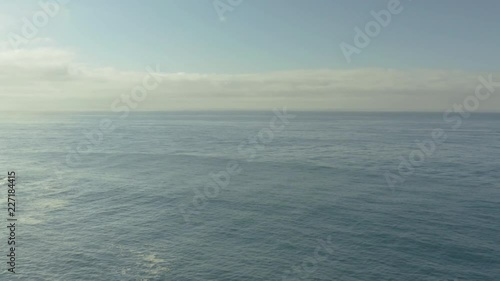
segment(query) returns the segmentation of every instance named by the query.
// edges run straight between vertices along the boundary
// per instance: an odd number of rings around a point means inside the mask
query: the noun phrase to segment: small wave
[[[44,223],[45,222],[41,220],[33,217],[20,217],[19,219],[19,223],[25,225],[35,225]]]
[[[165,260],[158,258],[157,258],[155,254],[148,254],[146,255],[142,255],[143,259],[144,265],[148,274],[153,276],[156,277],[160,276],[163,273],[169,272],[170,268],[163,266],[166,262]]]
[[[159,277],[172,270],[167,266],[167,261],[158,257],[156,253],[145,253],[141,251],[132,250],[121,245],[113,245],[110,247],[115,249],[119,256],[127,257],[134,257],[132,264],[128,264],[117,271],[121,277],[128,277],[126,278],[134,277],[139,273],[143,281],[144,280],[158,280]],[[137,268],[142,268],[141,272],[137,272]]]
[[[59,199],[41,199],[43,200],[38,200],[33,207],[34,210],[43,211],[61,209],[67,206],[68,205],[68,201],[67,200]]]

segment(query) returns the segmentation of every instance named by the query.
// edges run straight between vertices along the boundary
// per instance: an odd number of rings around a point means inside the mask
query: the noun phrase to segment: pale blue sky
[[[68,5],[70,12],[69,22],[57,28],[47,28],[45,36],[52,38],[62,46],[77,48],[87,60],[106,65],[114,65],[126,68],[142,69],[144,64],[159,62],[169,71],[235,73],[298,69],[374,67],[407,68],[425,68],[479,70],[499,70],[500,58],[498,54],[500,22],[499,18],[500,2],[495,0],[481,1],[458,0],[436,1],[401,1],[404,11],[394,16],[391,22],[351,64],[347,63],[338,46],[343,41],[352,42],[355,26],[362,26],[372,19],[370,11],[384,9],[388,0],[360,1],[344,0],[340,1],[328,0],[245,0],[231,12],[226,13],[226,22],[219,21],[211,0],[147,0],[141,1],[119,0],[73,0]]]
[[[147,65],[160,65],[163,73],[192,73],[210,75],[260,74],[273,72],[308,71],[310,77],[315,77],[317,71],[344,71],[342,75],[336,72],[336,79],[346,73],[359,73],[343,80],[357,82],[340,87],[346,93],[360,91],[351,88],[360,84],[359,77],[367,69],[378,69],[379,80],[388,81],[380,90],[394,84],[395,77],[413,77],[416,70],[421,75],[410,82],[415,86],[407,91],[418,91],[419,87],[433,81],[446,81],[449,93],[455,93],[466,86],[473,88],[474,84],[461,85],[465,78],[477,77],[478,73],[499,72],[500,58],[498,54],[500,22],[499,18],[500,2],[493,0],[469,1],[462,0],[422,1],[400,0],[403,12],[392,16],[392,20],[359,55],[353,55],[351,64],[347,62],[339,46],[342,41],[352,44],[356,26],[363,28],[373,18],[369,11],[386,9],[389,0],[358,1],[348,0],[245,0],[232,11],[226,13],[224,21],[220,21],[212,0],[70,0],[64,9],[37,33],[37,38],[45,38],[27,47],[26,54],[34,48],[50,48],[51,63],[82,63],[97,68],[111,68],[123,72],[142,72]],[[21,32],[23,17],[31,18],[41,8],[36,0],[11,0],[0,3],[0,43],[8,41],[8,34]],[[441,96],[437,110],[445,107],[444,102],[454,98]],[[355,109],[359,106],[345,101],[344,107]],[[398,70],[390,77],[386,75],[386,69]],[[48,56],[36,53],[25,56],[30,58]],[[367,100],[358,109],[364,109],[373,102]],[[18,60],[20,53],[12,53],[11,61]],[[372,88],[369,83],[362,88]],[[333,74],[322,74],[329,77]]]

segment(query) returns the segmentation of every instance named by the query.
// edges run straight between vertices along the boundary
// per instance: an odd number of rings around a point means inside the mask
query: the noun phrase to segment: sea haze
[[[499,280],[500,272],[500,115],[476,113],[455,130],[438,113],[326,113],[292,112],[293,118],[264,143],[259,142],[274,117],[274,112],[180,112],[176,113],[133,113],[126,118],[106,113],[62,113],[31,116],[13,115],[0,119],[1,179],[6,178],[8,169],[17,172],[17,275],[6,273],[7,229],[1,230],[2,280],[169,280],[182,281],[215,280],[225,281],[276,280],[357,280],[487,281]],[[443,128],[448,138],[418,167],[401,182],[389,187],[385,175],[389,172],[396,174],[401,161],[418,147],[416,142],[431,139],[432,129]],[[241,172],[233,174],[224,189],[204,190],[216,174],[227,170],[228,163],[238,163]],[[101,135],[94,133],[107,118],[116,128]],[[249,144],[258,140],[252,157],[242,151],[242,142]],[[7,192],[3,180],[0,197],[5,207]],[[6,223],[7,212],[1,212],[0,219]],[[88,139],[94,140],[94,144],[84,146]]]

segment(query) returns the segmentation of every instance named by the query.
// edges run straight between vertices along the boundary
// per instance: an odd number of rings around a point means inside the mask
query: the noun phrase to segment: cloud
[[[344,70],[324,69],[242,74],[190,73],[159,73],[163,81],[158,88],[151,92],[137,110],[175,110],[248,109],[265,110],[275,107],[287,106],[292,109],[301,110],[347,110],[402,111],[406,110],[423,111],[442,111],[460,101],[466,96],[474,93],[478,76],[486,73],[470,72],[455,70],[400,70],[394,69],[369,68]],[[0,97],[3,101],[0,105],[0,110],[105,110],[110,110],[110,104],[117,98],[129,94],[134,86],[140,85],[143,78],[147,75],[147,71],[127,71],[109,67],[94,66],[78,61],[77,54],[69,50],[52,47],[33,47],[18,50],[0,49]],[[494,97],[480,109],[487,111],[499,109],[500,99]],[[500,80],[498,73],[493,76]]]

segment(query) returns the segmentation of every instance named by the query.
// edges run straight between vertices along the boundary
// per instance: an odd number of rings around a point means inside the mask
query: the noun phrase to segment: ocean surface
[[[3,206],[0,219],[7,226],[7,171],[16,171],[16,275],[7,272],[8,228],[0,230],[0,280],[62,280],[171,280],[175,281],[202,280],[316,280],[376,281],[380,280],[465,281],[500,280],[500,115],[474,113],[469,118],[446,120],[438,113],[330,113],[291,112],[287,120],[271,112],[213,112],[135,113],[125,116],[108,113],[2,114],[0,121],[0,202]],[[423,159],[418,143],[432,141],[435,128],[448,137]],[[406,160],[412,157],[415,164],[409,168]]]

